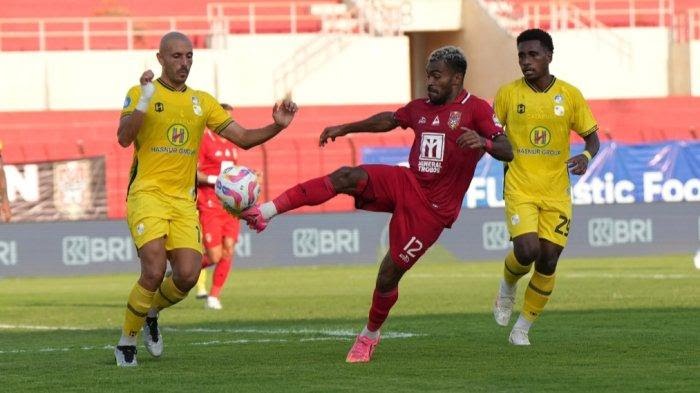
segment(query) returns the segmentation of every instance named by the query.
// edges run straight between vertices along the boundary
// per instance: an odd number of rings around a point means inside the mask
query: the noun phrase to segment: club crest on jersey
[[[436,115],[432,123],[432,126],[439,126],[440,122],[439,120],[439,116],[437,115]]]
[[[453,130],[456,129],[460,122],[461,118],[461,112],[459,111],[451,111],[449,115],[448,124],[449,128]]]
[[[523,104],[518,104],[517,107],[517,113],[521,114],[525,113],[525,105]]]
[[[163,112],[164,110],[164,104],[160,102],[156,102],[158,103],[155,103],[154,108],[156,112]]]
[[[418,122],[419,125],[424,124],[428,121],[427,120],[424,116],[421,116]]]

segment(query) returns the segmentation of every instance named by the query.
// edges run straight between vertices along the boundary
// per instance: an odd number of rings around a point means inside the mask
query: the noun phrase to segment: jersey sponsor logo
[[[653,243],[653,224],[652,220],[648,218],[644,219],[639,218],[625,219],[615,219],[608,217],[593,218],[588,221],[588,236],[589,244],[593,247],[608,247],[616,245],[638,243]]]
[[[449,113],[448,125],[450,129],[455,130],[459,124],[461,119],[461,112],[459,111],[453,111]]]
[[[131,98],[128,96],[126,96],[123,104],[123,108],[127,108],[131,103]]]
[[[440,122],[439,120],[439,116],[437,115],[436,115],[432,123],[432,126],[439,126]]]
[[[188,142],[189,136],[189,132],[186,126],[179,124],[173,124],[167,131],[167,137],[169,141],[172,145],[181,146]]]
[[[531,130],[530,135],[530,141],[534,146],[539,147],[545,147],[550,143],[551,139],[551,135],[550,131],[546,128],[541,126],[537,126]]]
[[[419,159],[422,160],[441,161],[443,160],[444,150],[445,135],[441,133],[430,133],[426,132],[421,135],[421,147]]]
[[[505,223],[501,221],[492,221],[490,222],[484,222],[482,226],[482,245],[485,250],[504,250],[509,248],[510,244],[510,236]]]
[[[425,117],[426,116],[421,116],[418,122],[419,125],[426,124],[427,120]]]
[[[423,133],[421,136],[421,145],[418,166],[418,171],[426,173],[439,173],[441,170],[441,166],[444,156],[445,135],[441,133]]]
[[[555,103],[560,104],[563,102],[563,96],[559,94],[556,94],[554,98]]]
[[[69,218],[74,219],[83,217],[87,212],[93,208],[92,182],[92,170],[91,161],[86,160],[71,161],[58,163],[54,163],[54,177],[53,186],[54,190],[53,201],[57,210]]]
[[[523,104],[518,104],[517,107],[517,113],[521,114],[525,113],[525,105]]]
[[[155,103],[154,108],[156,112],[163,112],[164,110],[164,104],[160,102],[156,102],[158,103]]]

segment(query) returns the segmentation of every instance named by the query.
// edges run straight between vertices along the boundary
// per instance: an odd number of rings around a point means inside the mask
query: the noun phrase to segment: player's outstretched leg
[[[329,175],[309,180],[292,187],[288,189],[272,201],[267,202],[260,205],[256,204],[250,208],[245,210],[240,214],[240,218],[246,221],[249,227],[259,232],[263,231],[266,227],[270,219],[276,215],[303,206],[313,206],[318,205],[334,197],[337,193]]]

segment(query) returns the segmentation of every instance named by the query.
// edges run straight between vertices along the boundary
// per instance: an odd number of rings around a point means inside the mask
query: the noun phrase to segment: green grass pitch
[[[366,321],[377,265],[253,269],[233,269],[222,299],[224,311],[203,310],[203,302],[191,297],[160,315],[166,351],[161,359],[151,359],[139,340],[138,369],[120,369],[115,366],[112,347],[118,339],[126,297],[137,276],[131,274],[61,278],[0,278],[0,390],[8,392],[34,391],[39,392],[245,392],[421,392],[444,391],[469,392],[700,392],[700,271],[693,267],[690,255],[636,258],[561,259],[556,286],[548,307],[530,331],[532,347],[513,347],[506,342],[509,330],[494,323],[490,309],[502,267],[502,262],[458,262],[432,253],[403,278],[398,302],[383,329],[384,337],[370,364],[347,364],[343,361],[355,335]],[[520,307],[525,286],[521,281],[515,309]]]

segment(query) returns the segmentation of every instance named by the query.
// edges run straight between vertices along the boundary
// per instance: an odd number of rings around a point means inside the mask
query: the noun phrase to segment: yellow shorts
[[[566,246],[571,223],[572,211],[572,206],[570,201],[550,201],[536,200],[529,198],[507,196],[505,199],[505,206],[506,222],[511,238],[527,233],[537,233],[539,238],[543,238],[549,241],[564,247]]]
[[[135,195],[129,195],[127,202],[127,223],[133,239],[137,248],[141,248],[146,242],[162,237],[166,238],[165,246],[167,251],[178,248],[190,248],[202,253],[201,232],[198,213],[195,202],[179,199],[169,198],[153,193],[141,192]]]

